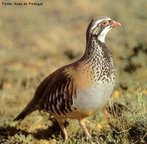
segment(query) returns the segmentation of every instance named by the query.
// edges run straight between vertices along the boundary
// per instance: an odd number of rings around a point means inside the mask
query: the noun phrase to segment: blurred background
[[[9,123],[24,107],[32,97],[37,86],[47,75],[62,66],[76,60],[81,57],[85,49],[85,33],[88,25],[91,19],[101,16],[108,16],[115,20],[120,22],[122,26],[113,30],[107,35],[106,42],[113,56],[116,69],[116,84],[114,92],[114,98],[121,102],[125,100],[128,95],[130,104],[133,97],[139,93],[143,95],[143,103],[147,100],[147,42],[147,7],[146,0],[142,0],[136,1],[132,0],[114,1],[105,0],[101,1],[97,0],[85,0],[81,1],[77,0],[65,0],[61,1],[55,0],[43,0],[45,1],[37,0],[15,0],[17,2],[43,2],[43,6],[18,6],[14,5],[10,6],[5,6],[1,4],[0,11],[0,126],[9,125]],[[6,2],[15,2],[12,0],[0,0]]]

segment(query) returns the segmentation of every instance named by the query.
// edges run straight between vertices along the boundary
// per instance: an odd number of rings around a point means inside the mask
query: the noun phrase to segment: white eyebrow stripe
[[[97,27],[98,24],[104,20],[112,20],[109,18],[105,18],[97,20],[91,29],[92,30],[96,27]]]
[[[97,27],[98,24],[104,20],[97,20],[91,29],[93,30],[96,26]]]

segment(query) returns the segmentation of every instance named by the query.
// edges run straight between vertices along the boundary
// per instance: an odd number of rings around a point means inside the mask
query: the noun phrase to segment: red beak
[[[111,25],[112,29],[113,28],[117,26],[121,26],[121,24],[119,22],[112,20]]]

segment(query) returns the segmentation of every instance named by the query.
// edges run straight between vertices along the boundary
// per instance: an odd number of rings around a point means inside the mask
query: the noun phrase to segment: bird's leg
[[[68,134],[64,125],[65,120],[63,119],[58,119],[56,118],[57,121],[59,125],[64,136],[65,141],[67,138],[68,140]]]
[[[86,127],[85,123],[85,119],[81,119],[80,118],[79,123],[84,132],[86,139],[86,140],[91,139],[91,136]]]

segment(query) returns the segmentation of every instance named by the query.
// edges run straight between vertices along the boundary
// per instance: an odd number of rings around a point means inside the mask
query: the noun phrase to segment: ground
[[[17,5],[5,6],[1,4],[0,13],[0,143],[5,144],[28,144],[50,144],[63,143],[67,144],[76,143],[93,143],[112,144],[131,144],[135,143],[139,144],[143,144],[147,142],[147,58],[147,36],[146,27],[147,23],[146,0],[135,1],[131,0],[117,1],[111,2],[108,0],[99,1],[93,0],[77,1],[79,0],[49,1],[45,0],[41,6],[34,5],[28,6]],[[43,112],[39,113],[38,111],[34,112],[20,123],[13,123],[14,117],[23,109],[33,96],[36,88],[41,81],[49,74],[58,68],[62,66],[78,59],[83,53],[85,49],[85,32],[88,24],[93,17],[97,17],[106,15],[120,22],[122,26],[111,31],[106,38],[106,42],[113,56],[116,70],[116,85],[112,96],[104,109],[100,111],[95,115],[87,119],[86,123],[92,135],[92,140],[85,142],[83,133],[79,126],[77,121],[67,120],[67,130],[70,136],[68,140],[64,141],[57,124],[52,116]],[[33,0],[21,0],[18,2],[33,2]],[[7,0],[11,2],[12,0]]]

